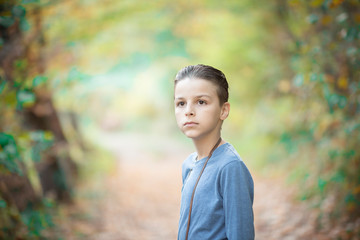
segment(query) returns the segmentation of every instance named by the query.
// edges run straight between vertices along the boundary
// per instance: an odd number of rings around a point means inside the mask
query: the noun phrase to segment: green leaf
[[[333,149],[332,149],[328,151],[328,154],[331,160],[333,160],[340,155],[339,150]]]
[[[315,81],[319,78],[318,77],[316,73],[312,73],[310,76],[310,81]]]
[[[355,131],[360,129],[360,124],[355,124],[353,125],[352,125],[345,129],[345,133],[348,135],[354,132]]]
[[[346,152],[344,152],[344,157],[347,159],[349,159],[355,156],[356,153],[355,150],[352,149]]]
[[[20,26],[21,30],[25,32],[26,31],[30,30],[31,26],[29,22],[26,20],[28,19],[22,18],[20,22]]]
[[[351,48],[348,48],[346,52],[347,56],[351,57],[352,56],[356,56],[357,50],[357,48],[353,47],[349,47]]]
[[[5,153],[7,153],[9,155],[16,155],[17,153],[16,145],[10,144],[9,144],[4,147],[3,148]]]
[[[39,3],[39,0],[22,0],[22,4],[26,4],[35,3]]]
[[[0,25],[7,28],[13,25],[15,21],[14,20],[12,17],[4,16],[0,16]]]
[[[41,150],[37,145],[35,146],[31,149],[31,157],[34,162],[40,162],[41,158]]]
[[[329,94],[331,95],[327,97],[329,98],[327,99],[330,106],[333,107],[337,105],[340,107],[338,108],[344,108],[346,105],[347,101],[346,97],[340,95],[333,93],[335,94]]]
[[[329,102],[331,106],[332,107],[336,105],[337,103],[338,105],[339,100],[340,100],[338,95],[336,94],[331,94],[329,98]]]
[[[357,29],[354,27],[350,27],[352,28],[347,29],[347,33],[345,39],[350,42],[354,40],[356,37],[357,33]]]
[[[42,131],[32,131],[34,132],[30,132],[30,138],[35,142],[33,147],[30,149],[31,159],[35,162],[39,162],[41,159],[41,153],[45,150],[52,146],[53,142],[53,136],[51,133]]]
[[[23,18],[26,14],[26,9],[24,7],[20,5],[17,5],[13,7],[12,11],[12,15],[19,18]]]
[[[298,74],[294,77],[293,81],[294,85],[298,87],[299,87],[303,84],[304,80],[304,78],[302,74]]]
[[[42,230],[44,230],[46,226],[46,224],[44,220],[44,214],[41,212],[37,210],[34,210],[30,208],[29,208],[21,213],[21,218],[24,223],[27,227],[31,235],[38,236],[40,236]]]
[[[338,171],[340,172],[336,172],[334,175],[333,177],[332,175],[331,181],[335,182],[342,183],[345,181],[345,177],[344,172],[340,171],[342,172]]]
[[[44,137],[44,132],[42,131],[32,131],[30,134],[31,139],[34,141],[39,142],[43,141]]]
[[[315,14],[312,14],[307,17],[307,21],[312,24],[316,23],[317,21],[318,23],[319,17],[319,16]]]
[[[318,46],[314,46],[311,51],[311,53],[315,55],[316,54],[321,53],[321,48]]]
[[[327,84],[324,82],[322,90],[323,90],[323,94],[326,100],[329,101],[329,99],[331,95],[330,90],[328,84]]]
[[[17,174],[22,175],[22,170],[21,170],[16,162],[18,160],[20,160],[20,156],[18,152],[16,143],[13,136],[5,133],[0,133],[0,147],[1,145],[0,152],[0,166],[4,167],[6,170],[15,173],[19,173]]]
[[[1,199],[0,200],[0,208],[6,208],[7,204],[6,201],[5,201]]]
[[[352,193],[348,193],[345,198],[345,202],[349,204],[350,203],[355,203],[356,202],[356,198]]]
[[[43,201],[44,206],[49,208],[53,208],[55,205],[54,201],[50,199],[46,198],[44,198]]]
[[[18,103],[21,107],[26,106],[24,107],[30,106],[34,103],[36,98],[34,93],[32,91],[28,90],[21,90],[19,91],[18,91],[16,96]]]
[[[6,85],[6,81],[5,80],[1,78],[1,75],[0,78],[0,95],[4,89]]]
[[[27,67],[28,66],[27,61],[26,59],[19,59],[15,61],[14,64],[14,65],[17,69],[18,70],[25,70]]]
[[[48,78],[44,76],[39,76],[41,75],[37,76],[33,79],[33,81],[32,86],[35,87],[36,87],[44,83],[48,80]]]
[[[72,67],[69,72],[68,75],[67,79],[66,79],[68,83],[74,82],[77,81],[81,81],[85,79],[86,79],[86,75],[79,71],[76,67]]]
[[[2,132],[0,132],[0,146],[4,147],[5,146],[9,144],[15,144],[15,141],[12,135],[7,134]]]
[[[344,96],[340,96],[342,95],[338,96],[338,105],[340,109],[346,108],[345,107],[347,104],[347,98]]]
[[[320,192],[323,192],[325,188],[325,187],[327,184],[327,182],[323,179],[320,177],[318,179],[318,187],[320,190]]]
[[[288,152],[288,153],[292,153],[296,152],[297,148],[296,149],[296,145],[293,141],[292,136],[288,133],[283,133],[280,138],[280,143],[282,143],[285,147]]]

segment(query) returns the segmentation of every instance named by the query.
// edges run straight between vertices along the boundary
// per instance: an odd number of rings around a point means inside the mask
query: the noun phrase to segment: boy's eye
[[[199,100],[198,102],[201,106],[202,105],[207,103],[203,100]]]
[[[176,104],[178,106],[184,106],[185,104],[185,102],[181,101]]]

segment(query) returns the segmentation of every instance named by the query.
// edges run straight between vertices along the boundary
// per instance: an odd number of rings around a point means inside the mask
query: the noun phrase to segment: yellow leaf
[[[337,43],[335,42],[331,42],[328,47],[329,47],[329,50],[335,50],[337,46]]]
[[[321,20],[322,25],[327,25],[331,23],[332,21],[332,17],[329,15],[325,15]]]
[[[45,131],[44,134],[44,139],[49,140],[53,140],[54,136],[52,132],[48,131]]]
[[[353,194],[357,195],[358,194],[360,193],[360,185],[358,186],[354,189],[353,190]]]
[[[321,6],[324,0],[312,0],[310,4],[310,6],[315,8]]]
[[[360,13],[356,13],[354,17],[354,19],[356,23],[360,23]]]
[[[342,76],[338,79],[337,83],[338,87],[342,89],[347,89],[348,85],[348,79],[346,77]]]
[[[336,8],[337,7],[345,1],[343,0],[332,0],[331,5],[330,3],[330,8]]]
[[[289,6],[294,7],[300,6],[300,1],[298,0],[289,0],[288,2]]]

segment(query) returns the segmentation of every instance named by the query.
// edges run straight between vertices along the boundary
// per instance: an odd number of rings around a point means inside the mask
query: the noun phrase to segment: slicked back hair
[[[207,65],[199,64],[197,65],[193,65],[187,66],[180,70],[176,75],[174,83],[175,87],[178,82],[186,78],[193,79],[200,79],[207,80],[213,83],[217,86],[217,93],[219,98],[220,106],[221,106],[226,102],[228,101],[228,83],[226,78],[223,72],[213,67]]]

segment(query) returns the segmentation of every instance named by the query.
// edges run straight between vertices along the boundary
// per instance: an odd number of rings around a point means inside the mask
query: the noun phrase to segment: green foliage
[[[360,133],[358,123],[360,119],[360,81],[360,44],[360,20],[359,15],[360,3],[356,1],[286,1],[276,7],[283,9],[282,15],[286,30],[294,40],[289,55],[291,59],[290,72],[293,72],[292,88],[288,93],[296,99],[294,109],[300,109],[305,112],[297,117],[281,136],[281,140],[291,157],[307,164],[307,177],[305,182],[301,182],[303,189],[303,199],[317,199],[319,206],[329,199],[336,199],[336,204],[331,211],[333,216],[343,215],[354,216],[360,213],[360,180],[359,176],[360,168],[360,154],[359,147]]]
[[[24,107],[28,107],[33,105],[35,101],[35,95],[31,90],[27,89],[23,89],[23,90],[18,91],[16,95],[17,100],[18,104],[18,109],[22,109]]]
[[[45,199],[39,204],[37,206],[29,205],[24,211],[20,212],[13,206],[9,206],[4,200],[0,198],[0,209],[1,207],[0,216],[1,225],[0,232],[0,239],[43,239],[42,234],[45,230],[54,227],[53,216],[56,206],[51,200]],[[16,228],[13,226],[16,225]]]
[[[44,76],[38,75],[40,76],[37,76],[33,79],[32,86],[34,88],[39,86],[47,82],[48,78],[45,76]]]
[[[0,147],[1,145],[0,154],[0,166],[1,172],[6,171],[6,170],[11,172],[16,173],[21,175],[22,173],[23,175],[22,170],[18,164],[18,162],[22,160],[21,159],[16,143],[13,136],[8,134],[2,133],[0,133]]]
[[[52,134],[42,131],[30,132],[28,137],[25,135],[17,137],[18,141],[23,145],[18,145],[13,135],[4,133],[0,133],[0,174],[14,173],[23,176],[28,174],[24,172],[24,168],[19,164],[27,154],[26,152],[30,151],[32,160],[35,162],[40,161],[42,153],[52,145]],[[10,236],[14,237],[12,232],[14,228],[18,228],[22,225],[26,226],[28,230],[28,236],[40,236],[42,230],[53,226],[51,216],[49,210],[45,210],[54,206],[48,203],[50,201],[44,199],[44,203],[36,208],[30,206],[24,211],[18,213],[16,209],[12,206],[7,204],[6,201],[0,198],[0,208],[4,209],[3,213],[0,217],[0,220],[6,221],[7,223],[1,231],[0,229],[0,236],[9,231]],[[12,225],[13,220],[10,220],[15,213],[15,216],[21,215]],[[18,149],[23,149],[22,151]]]
[[[14,29],[18,25],[23,36],[38,35],[27,49],[30,56],[17,57],[10,65],[12,69],[11,79],[5,79],[5,70],[0,68],[0,129],[0,172],[23,174],[19,166],[20,162],[40,163],[42,155],[52,146],[53,138],[51,132],[26,130],[18,113],[32,107],[36,100],[37,89],[50,86],[55,90],[55,98],[64,111],[75,110],[88,122],[105,120],[98,110],[104,107],[113,115],[118,114],[124,126],[136,128],[150,122],[171,119],[172,78],[178,69],[186,64],[204,63],[216,66],[225,72],[230,83],[231,115],[224,129],[248,158],[265,168],[281,165],[289,172],[289,179],[301,186],[299,193],[301,199],[319,207],[331,199],[336,203],[331,211],[332,216],[357,216],[360,208],[360,153],[359,149],[360,135],[360,81],[360,27],[359,0],[330,0],[226,1],[222,2],[199,0],[190,5],[185,1],[160,1],[152,3],[144,0],[132,1],[64,1],[15,0],[6,2],[0,16],[0,26],[5,29]],[[28,209],[21,219],[33,236],[39,236],[47,221],[41,211]],[[50,55],[46,60],[49,72],[39,72],[40,67],[34,64],[34,59],[40,59],[44,48]],[[34,32],[37,25],[35,20],[39,11],[44,13],[42,30],[46,37]],[[59,185],[64,186],[64,177],[60,171],[56,177]],[[7,44],[8,38],[0,35],[0,50]],[[0,199],[0,208],[6,209],[10,216],[10,206]],[[94,173],[98,167],[89,164],[89,172]]]
[[[53,136],[51,132],[37,131],[35,131],[30,133],[30,137],[32,141],[31,154],[31,159],[35,162],[39,162],[41,159],[41,153],[45,151],[50,148],[53,144]]]
[[[5,201],[1,199],[0,202],[0,208],[5,208],[7,205],[6,201]]]
[[[49,204],[44,204],[44,206],[45,207],[36,209],[30,206],[25,210],[21,213],[21,219],[27,228],[29,237],[36,236],[38,237],[41,236],[41,232],[47,228],[55,226],[54,225],[52,218],[50,214],[49,209],[45,208],[49,206]]]
[[[32,40],[32,36],[38,37],[39,31],[31,28],[37,17],[41,17],[34,10],[40,5],[36,5],[38,1],[13,1],[2,1],[0,11],[0,25],[1,29],[0,42],[0,55],[4,56],[5,47],[12,47],[1,60],[0,73],[0,177],[11,181],[13,177],[18,181],[29,182],[30,186],[22,186],[26,189],[21,197],[29,198],[28,205],[24,211],[11,195],[14,190],[5,185],[1,188],[0,197],[0,220],[1,224],[0,233],[0,239],[39,239],[44,229],[54,226],[51,215],[56,205],[51,203],[46,198],[42,198],[38,192],[39,187],[38,176],[35,165],[43,159],[43,155],[53,146],[54,138],[52,131],[32,130],[26,122],[23,114],[34,105],[37,100],[37,93],[39,89],[44,88],[48,78],[43,74],[39,74],[39,67],[36,60],[40,54],[38,39]]]

